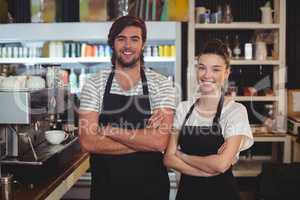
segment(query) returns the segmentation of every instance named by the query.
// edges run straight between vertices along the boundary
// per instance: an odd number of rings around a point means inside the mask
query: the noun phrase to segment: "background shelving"
[[[262,24],[258,22],[233,22],[229,24],[207,24],[195,23],[195,29],[205,30],[206,29],[212,30],[215,29],[220,29],[222,30],[227,29],[232,30],[236,29],[240,30],[244,29],[249,30],[254,29],[252,30],[261,29],[280,29],[280,24]]]
[[[215,11],[218,5],[223,5],[229,1],[207,1],[190,0],[188,30],[188,71],[187,76],[188,98],[193,98],[196,86],[194,67],[197,62],[197,56],[206,41],[212,38],[217,38],[225,41],[226,34],[232,39],[237,35],[239,36],[242,53],[239,59],[231,58],[232,71],[231,76],[229,81],[234,81],[238,86],[242,88],[233,99],[244,104],[247,107],[250,121],[253,125],[262,124],[261,118],[264,116],[264,104],[274,104],[274,116],[286,113],[286,101],[285,78],[286,69],[285,62],[285,12],[286,0],[276,0],[270,1],[274,10],[274,24],[264,24],[260,23],[261,18],[260,7],[264,5],[267,1],[259,1],[255,0],[243,1],[234,0],[230,2],[234,19],[232,23],[221,23],[213,24],[209,23],[203,24],[195,21],[195,8],[199,6],[203,6],[211,10],[211,14]],[[253,41],[253,35],[261,32],[272,33],[273,43],[267,46],[268,50],[268,56],[266,60],[244,60],[244,43]],[[286,134],[278,135],[278,133],[271,133],[267,135],[255,134],[255,144],[259,143],[263,145],[266,143],[271,143],[272,151],[277,149],[273,147],[279,143],[283,143],[283,153],[281,158],[283,162],[291,162],[290,147],[290,139]],[[235,174],[239,176],[256,176],[260,171],[261,160],[257,161],[253,160],[255,162],[242,161],[240,165],[236,166]],[[266,83],[261,80],[267,81],[267,88],[272,90],[272,95],[246,96],[243,95],[243,87],[259,87],[262,83]],[[253,110],[260,113],[260,118],[256,118]],[[273,55],[272,49],[276,53]],[[254,153],[255,149],[251,151]]]
[[[58,63],[62,64],[91,63],[109,63],[110,61],[110,57],[76,57],[72,58],[68,57],[69,58],[61,57],[51,57],[49,58],[0,58],[0,64],[58,64]],[[145,62],[174,62],[177,60],[173,57],[145,57]]]
[[[97,44],[106,44],[109,30],[113,22],[88,22],[84,23],[70,22],[65,23],[31,23],[9,24],[0,24],[0,45],[13,43],[24,44],[41,43],[38,45],[53,41],[60,41]],[[147,33],[147,41],[146,45],[175,45],[175,57],[145,56],[145,66],[149,67],[173,79],[177,88],[181,91],[181,41],[181,22],[168,22],[146,21]],[[42,64],[49,64],[47,65],[58,64],[66,69],[75,68],[76,74],[81,70],[77,68],[87,67],[86,72],[89,73],[93,73],[101,68],[110,66],[110,57],[49,57],[17,58],[5,57],[0,58],[0,63],[7,66],[12,65],[16,66]],[[179,95],[178,100],[181,100],[181,95]]]

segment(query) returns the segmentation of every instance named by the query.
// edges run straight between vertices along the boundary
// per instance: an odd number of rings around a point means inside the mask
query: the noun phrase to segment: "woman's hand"
[[[227,146],[226,140],[218,150],[217,154],[219,154],[223,153]]]

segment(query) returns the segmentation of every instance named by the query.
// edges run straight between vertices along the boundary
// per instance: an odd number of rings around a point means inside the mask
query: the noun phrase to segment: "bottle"
[[[156,46],[153,46],[153,50],[152,55],[154,57],[158,57],[159,55],[159,53],[158,46],[154,45]]]
[[[77,77],[75,73],[73,68],[71,68],[71,72],[69,78],[70,92],[71,94],[75,94],[77,91],[77,87],[78,89],[77,84]]]
[[[222,23],[223,14],[221,5],[219,5],[218,4],[217,9],[216,15],[217,14],[216,16],[218,23]]]
[[[253,58],[252,51],[253,53],[252,43],[245,43],[245,51],[244,49],[245,53],[244,51],[245,55],[245,59],[247,60],[251,60]]]
[[[66,58],[70,57],[70,44],[67,42],[65,42],[63,43],[64,47],[64,57],[68,57]]]
[[[275,117],[274,121],[275,119],[273,130],[275,129],[276,133],[277,132],[285,133],[287,128],[286,121],[286,117],[282,114],[284,113],[280,112],[275,116]]]
[[[52,41],[50,42],[49,43],[49,57],[56,57],[55,53],[56,51],[56,46],[55,48],[56,43]],[[27,54],[24,50],[23,56],[24,54],[24,57],[27,57]],[[26,48],[25,46],[23,50],[27,49]]]
[[[275,118],[274,113],[274,105],[272,104],[265,104],[264,107],[265,115],[264,113],[265,117],[263,123],[265,127],[269,129],[270,130],[274,129],[275,128],[274,125],[275,125],[274,121],[275,123],[274,116]]]
[[[164,46],[163,45],[159,45],[158,48],[159,53],[158,53],[160,57],[163,57],[164,55]]]
[[[166,57],[170,57],[171,52],[170,45],[164,45],[164,56]]]
[[[7,58],[7,47],[5,45],[2,49],[2,58]]]
[[[67,71],[66,70],[62,70],[62,75],[63,85],[66,86],[68,85],[69,80],[69,76]]]
[[[76,57],[76,43],[72,42],[70,45],[70,57],[74,57],[72,58]]]
[[[240,57],[241,51],[240,47],[240,43],[238,35],[236,35],[235,38],[235,42],[233,52],[235,58],[238,59]]]
[[[225,5],[223,20],[224,23],[231,23],[233,20],[233,18],[230,5],[228,4]]]
[[[152,55],[152,49],[150,45],[149,44],[146,48],[145,57],[151,57]]]
[[[111,55],[111,51],[109,45],[105,45],[104,51],[105,57],[110,57]]]
[[[81,68],[81,72],[79,76],[79,88],[80,92],[81,92],[84,85],[86,81],[87,77],[85,72],[85,68],[83,68],[85,67]]]
[[[225,37],[225,42],[224,42],[227,48],[228,53],[230,58],[232,57],[232,52],[230,46],[229,36],[227,34]]]
[[[105,45],[100,45],[98,46],[98,50],[99,54],[98,52],[99,56],[100,57],[105,57],[104,46]]]
[[[81,57],[85,57],[86,52],[86,48],[87,44],[86,43],[82,43],[81,46],[81,51],[80,51],[81,53]]]
[[[171,57],[176,57],[176,50],[175,45],[171,45]]]

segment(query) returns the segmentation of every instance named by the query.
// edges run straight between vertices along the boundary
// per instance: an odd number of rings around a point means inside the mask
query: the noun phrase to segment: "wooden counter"
[[[254,156],[250,159],[242,159],[242,157],[241,156],[238,162],[238,163],[234,165],[233,170],[233,174],[238,177],[238,176],[245,177],[253,177],[259,175],[261,172],[262,163],[267,162],[271,160],[278,160],[278,143],[282,143],[283,145],[283,153],[282,158],[284,163],[290,163],[292,158],[291,154],[292,152],[292,140],[290,135],[285,133],[253,133],[255,143],[256,142],[271,142],[272,144],[272,156],[271,154],[269,158],[266,158],[266,156],[259,157],[261,156]]]
[[[290,133],[290,135],[292,139],[292,162],[300,162],[300,140],[298,135],[295,135]]]
[[[61,199],[66,192],[74,185],[81,175],[82,176],[86,171],[89,167],[89,153],[80,152],[75,155],[70,164],[63,169],[61,171],[58,175],[51,177],[41,183],[35,185],[31,189],[28,185],[19,186],[15,185],[14,192],[14,200],[56,200]]]

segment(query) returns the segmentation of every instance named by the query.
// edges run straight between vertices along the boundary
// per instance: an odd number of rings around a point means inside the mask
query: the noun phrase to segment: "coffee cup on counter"
[[[45,132],[45,137],[47,141],[51,144],[56,145],[61,143],[66,140],[69,136],[70,135],[65,132],[61,130],[50,130]]]

